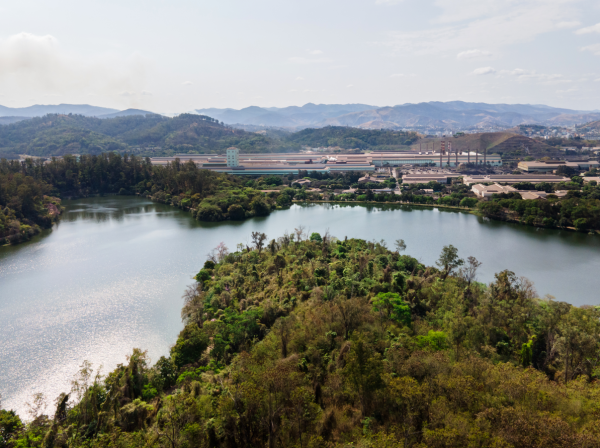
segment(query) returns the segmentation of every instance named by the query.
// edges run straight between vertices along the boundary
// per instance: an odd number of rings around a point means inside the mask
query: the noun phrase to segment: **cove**
[[[444,245],[454,244],[463,258],[472,255],[482,262],[478,281],[490,282],[496,272],[507,269],[533,280],[540,296],[547,294],[576,305],[599,305],[597,273],[600,267],[600,240],[598,236],[558,230],[542,229],[486,220],[462,212],[403,206],[316,204],[296,205],[263,218],[256,218],[242,222],[202,223],[193,220],[188,213],[140,198],[115,196],[64,202],[66,209],[59,224],[49,231],[22,245],[0,248],[0,390],[5,408],[15,409],[25,416],[25,404],[34,392],[45,392],[50,405],[60,392],[69,390],[70,379],[84,359],[91,361],[97,369],[103,363],[105,373],[124,361],[133,347],[147,349],[153,362],[168,352],[182,326],[180,316],[182,294],[206,259],[206,254],[222,240],[233,250],[238,243],[249,243],[251,231],[259,230],[274,238],[303,224],[309,232],[330,232],[333,236],[387,241],[389,248],[398,237],[407,242],[407,252],[429,266],[434,263]]]

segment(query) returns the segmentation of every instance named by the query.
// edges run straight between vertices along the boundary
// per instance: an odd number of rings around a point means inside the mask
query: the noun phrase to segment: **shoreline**
[[[494,221],[503,222],[544,229],[567,230],[583,234],[600,234],[599,230],[578,231],[575,227],[548,227],[524,224],[517,220],[509,219],[497,219],[489,217],[485,217],[476,210],[471,208],[457,206],[453,206],[434,204],[421,204],[397,201],[395,202],[359,201],[340,201],[330,200],[326,201],[322,200],[300,201],[293,200],[293,203],[299,204],[302,203],[325,203],[367,205],[373,205],[377,204],[381,205],[385,204],[394,205],[407,205],[415,207],[423,207],[443,209],[447,209],[465,212],[480,217],[489,219]]]

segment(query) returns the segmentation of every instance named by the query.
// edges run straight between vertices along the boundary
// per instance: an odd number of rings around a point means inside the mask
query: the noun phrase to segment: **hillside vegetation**
[[[50,228],[58,218],[61,212],[60,199],[50,196],[52,190],[51,185],[41,179],[33,177],[19,170],[11,169],[11,164],[5,161],[0,161],[0,245],[7,243],[14,244],[25,241],[37,234],[44,229]]]
[[[228,127],[209,117],[199,115],[183,114],[171,119],[158,115],[132,115],[106,119],[76,115],[63,115],[53,114],[0,126],[0,155],[28,154],[34,156],[58,156],[68,154],[98,154],[109,151],[142,155],[173,155],[177,153],[223,153],[227,147],[235,146],[245,153],[298,151],[303,146],[338,146],[345,149],[397,149],[414,142],[417,138],[415,133],[370,130],[342,127],[329,127],[318,129],[309,129],[296,133],[270,131],[266,133],[249,132]]]
[[[433,141],[436,152],[439,151],[441,141],[451,142],[452,150],[465,151],[475,151],[500,154],[503,158],[510,157],[522,158],[526,156],[545,156],[549,155],[554,156],[558,156],[560,151],[548,144],[511,132],[494,132],[492,133],[466,134],[458,137],[434,138],[425,138],[417,141],[416,145],[411,146],[413,150],[418,149],[420,142],[422,150],[431,150]]]
[[[208,448],[277,447],[311,448],[344,447],[501,447],[588,448],[600,446],[600,425],[598,420],[600,315],[596,308],[579,308],[547,298],[538,299],[531,283],[509,271],[499,272],[488,286],[476,281],[479,262],[472,257],[462,260],[453,246],[444,247],[435,267],[425,267],[416,259],[388,249],[385,244],[356,239],[340,240],[315,233],[307,236],[301,228],[275,239],[254,231],[251,246],[240,245],[232,254],[223,243],[214,250],[185,295],[181,315],[185,326],[168,354],[152,365],[144,350],[135,348],[125,362],[107,375],[101,375],[86,361],[73,380],[72,389],[59,396],[46,416],[44,395],[35,395],[27,425],[12,411],[0,411],[0,444],[5,447],[204,447]],[[403,251],[404,243],[398,240],[396,249]]]
[[[0,154],[27,154],[37,156],[45,156],[71,154],[97,154],[108,151],[167,154],[195,152],[207,153],[224,151],[227,147],[236,146],[245,152],[266,151],[273,147],[273,141],[261,135],[229,128],[208,117],[188,114],[184,114],[174,118],[169,118],[158,115],[143,116],[139,115],[102,119],[77,115],[48,115],[0,127]]]
[[[306,129],[295,133],[289,136],[288,140],[295,143],[312,147],[321,147],[338,146],[344,148],[351,148],[379,150],[409,149],[405,146],[409,146],[418,139],[417,133],[412,132],[381,130],[371,130],[355,128],[335,126],[329,126],[324,128],[314,129]]]

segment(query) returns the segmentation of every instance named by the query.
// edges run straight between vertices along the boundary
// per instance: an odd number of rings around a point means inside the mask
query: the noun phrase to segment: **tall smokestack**
[[[468,164],[470,164],[470,150],[471,149],[467,148],[468,158]]]
[[[484,165],[488,166],[486,165],[487,163],[487,148],[485,148],[484,151]]]
[[[443,166],[443,162],[442,157],[445,152],[445,141],[441,141],[440,148],[440,168]]]
[[[447,164],[450,165],[451,148],[451,142],[448,142],[448,146],[447,147],[448,153]]]

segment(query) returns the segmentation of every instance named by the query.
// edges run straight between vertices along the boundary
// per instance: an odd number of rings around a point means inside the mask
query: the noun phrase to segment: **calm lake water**
[[[490,282],[495,272],[509,269],[534,281],[540,296],[551,293],[558,299],[578,305],[599,305],[600,237],[564,231],[540,229],[484,220],[469,214],[423,208],[321,205],[294,206],[289,210],[276,212],[268,217],[239,222],[208,224],[192,220],[189,214],[164,205],[133,197],[107,197],[64,202],[68,209],[54,229],[23,245],[0,248],[0,392],[4,408],[14,408],[25,416],[25,404],[35,392],[45,392],[50,403],[63,391],[67,391],[72,377],[84,359],[107,372],[123,362],[134,346],[147,349],[153,362],[168,352],[182,326],[180,318],[181,296],[206,259],[206,254],[222,240],[232,249],[239,243],[249,242],[251,231],[259,230],[275,238],[303,224],[308,231],[325,232],[328,228],[332,235],[387,241],[390,248],[398,237],[407,242],[407,253],[430,265],[434,263],[444,245],[454,244],[463,258],[472,255],[483,262],[478,280]]]

